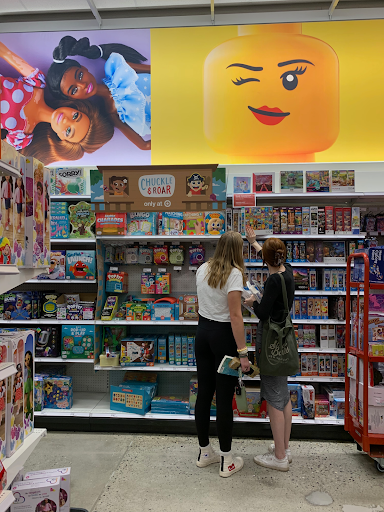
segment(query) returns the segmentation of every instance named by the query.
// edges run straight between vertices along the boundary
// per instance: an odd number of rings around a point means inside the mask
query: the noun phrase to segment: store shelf
[[[16,168],[12,166],[1,160],[0,161],[0,175],[9,175],[16,178],[21,176],[19,170]]]
[[[298,353],[327,353],[325,354],[333,353],[344,354],[345,352],[345,348],[322,348],[318,347],[314,348],[309,348],[302,347],[298,348]]]
[[[94,364],[94,359],[70,359],[59,357],[55,358],[51,357],[35,357],[34,361],[36,362],[34,363],[89,363]]]
[[[7,512],[10,506],[14,503],[15,499],[13,494],[12,491],[2,491],[0,494],[0,512]]]
[[[31,279],[27,281],[27,283],[36,284],[76,284],[74,285],[81,284],[93,284],[98,283],[96,279],[89,280],[85,279],[76,279],[69,280],[67,279],[63,280],[37,279]]]
[[[271,237],[275,237],[284,240],[334,240],[348,240],[352,239],[354,240],[366,237],[366,233],[361,233],[357,235],[347,234],[327,235],[319,234],[315,235],[295,234],[277,234],[261,235],[257,235],[257,239],[263,239]],[[337,266],[339,264],[334,262],[333,266]],[[246,239],[245,235],[243,238]]]
[[[0,294],[5,293],[23,284],[30,279],[32,279],[43,273],[44,273],[45,267],[39,268],[19,268],[15,266],[11,265],[0,265]],[[10,267],[9,269],[6,267]]]
[[[91,195],[51,195],[50,197],[51,201],[90,201],[91,199]]]
[[[88,238],[79,239],[81,238],[75,239],[70,238],[66,239],[56,239],[56,238],[50,240],[51,244],[56,244],[60,243],[60,244],[64,243],[77,244],[94,244],[96,243],[96,239],[86,239]]]
[[[127,367],[120,366],[114,367],[116,366],[100,366],[100,364],[95,364],[95,370],[120,371],[139,371],[162,372],[196,372],[197,370],[196,366],[178,365],[170,365],[168,363],[164,364],[156,364],[153,366],[125,366]]]
[[[306,199],[316,198],[317,199],[321,198],[327,201],[330,199],[367,199],[382,198],[384,193],[378,192],[379,193],[371,192],[351,192],[347,193],[333,192],[302,192],[304,193],[295,192],[291,193],[277,192],[275,193],[257,193],[256,198],[257,204],[262,200],[272,201],[275,200],[293,199],[305,203]],[[233,194],[228,194],[226,198],[233,198]]]
[[[16,373],[16,368],[14,363],[0,363],[0,380],[3,380],[12,375]]]
[[[154,325],[159,325],[157,326],[166,325],[185,325],[183,326],[190,325],[198,325],[198,321],[183,321],[179,320],[169,321],[158,321],[154,320],[142,321],[134,321],[120,320],[122,321],[114,320],[108,321],[96,320],[96,325],[131,325],[135,326],[140,325],[147,325],[145,326]]]
[[[47,433],[47,429],[35,429],[24,441],[23,445],[16,451],[16,453],[9,458],[5,459],[3,462],[4,467],[7,472],[7,480],[10,485],[17,474],[25,464],[28,458],[32,453],[35,448],[40,441],[42,437],[45,437]]]
[[[333,264],[329,263],[317,262],[311,262],[305,261],[307,262],[289,262],[289,264],[293,267],[317,267],[322,268],[326,267],[333,268],[343,268],[347,266],[346,262],[342,263]],[[249,263],[244,263],[245,267],[261,267],[263,266],[262,262],[247,262]]]
[[[21,325],[29,325],[33,326],[37,324],[46,325],[60,325],[64,324],[83,325],[94,325],[94,320],[78,320],[74,321],[64,320],[50,319],[46,319],[38,318],[40,319],[22,320],[0,320],[0,325],[16,326]]]
[[[192,236],[184,235],[176,236],[162,235],[140,236],[132,235],[134,236],[97,236],[97,240],[100,240],[104,242],[118,242],[122,241],[127,242],[136,242],[138,241],[151,243],[162,242],[171,242],[175,241],[179,242],[188,241],[192,241],[196,243],[202,241],[210,241],[214,242],[220,239],[220,235],[190,235]]]
[[[70,409],[53,409],[47,408],[40,412],[35,412],[35,416],[62,417],[89,417],[91,413],[99,403],[107,395],[104,393],[78,392],[74,394],[74,398],[73,407]]]

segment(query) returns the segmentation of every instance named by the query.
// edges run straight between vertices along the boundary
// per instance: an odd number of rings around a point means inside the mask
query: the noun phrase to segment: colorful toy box
[[[127,235],[136,236],[149,236],[157,234],[157,213],[153,212],[129,212],[127,215]]]
[[[172,297],[165,298],[159,299],[153,303],[152,308],[152,320],[179,320],[179,308],[178,299]]]
[[[370,282],[380,283],[384,282],[384,246],[377,246],[379,247],[370,248],[368,249],[369,265],[369,278]]]
[[[225,233],[225,212],[205,212],[205,233],[208,235],[220,235]]]
[[[51,238],[56,239],[68,239],[70,232],[70,223],[68,214],[53,214],[51,217]]]
[[[70,474],[71,470],[70,466],[65,468],[51,469],[29,472],[24,475],[24,481],[28,481],[46,478],[59,478],[60,480],[59,504],[60,512],[70,512]]]
[[[301,407],[302,401],[301,390],[301,386],[300,384],[292,383],[288,383],[288,389],[290,394],[290,398],[292,407],[292,412],[293,416],[301,416]]]
[[[86,194],[86,183],[85,172],[83,168],[74,168],[69,167],[65,168],[56,168],[56,188],[55,195],[77,195],[81,196]]]
[[[133,321],[147,321],[151,320],[152,308],[151,302],[144,301],[137,303],[138,302],[131,303],[127,303],[126,310],[126,320]]]
[[[155,292],[157,295],[162,294],[170,294],[171,292],[171,274],[169,273],[163,273],[159,272],[156,274],[155,283]]]
[[[128,292],[128,273],[124,272],[119,272],[118,269],[110,268],[110,270],[106,276],[106,292],[117,293],[124,293]]]
[[[66,258],[66,250],[56,250],[50,252],[50,257],[49,274],[40,274],[38,277],[39,280],[65,280],[65,274],[66,270],[65,266]]]
[[[94,326],[64,324],[62,327],[62,359],[94,359]]]
[[[152,398],[155,396],[157,389],[157,383],[130,381],[120,385],[121,386],[110,386],[110,390],[111,394],[110,399],[110,409],[116,411],[127,413],[132,413],[144,415],[149,412]]]
[[[315,388],[311,385],[301,385],[302,399],[302,414],[303,418],[308,419],[313,419],[315,416]]]
[[[141,294],[148,295],[152,295],[156,293],[156,289],[155,284],[156,275],[153,273],[142,273],[141,276]]]
[[[26,193],[25,186],[26,164],[26,160],[23,155],[19,155],[19,169],[21,176],[13,179],[13,243],[14,263],[19,266],[25,266],[26,234],[26,227],[25,223],[26,217]]]
[[[163,212],[162,217],[162,234],[167,236],[178,236],[183,234],[183,212]]]
[[[154,414],[182,414],[189,415],[189,398],[182,396],[157,396],[152,399],[151,405],[151,409]]]
[[[71,227],[70,238],[94,238],[95,236],[93,231],[96,219],[95,214],[92,209],[92,204],[82,201],[69,207],[69,219]]]
[[[205,235],[205,217],[204,212],[195,212],[190,211],[186,212],[183,212],[183,235]]]
[[[198,299],[197,295],[190,294],[186,294],[178,297],[179,302],[179,320],[198,320]]]
[[[91,280],[95,279],[96,275],[96,256],[94,250],[86,251],[76,251],[68,250],[66,256],[66,279],[84,279]]]
[[[116,213],[96,213],[96,235],[127,235],[127,220],[125,213],[114,214]]]
[[[50,376],[48,377],[44,377],[44,407],[54,409],[71,409],[73,405],[73,390],[72,377],[68,376]]]
[[[59,295],[53,292],[47,292],[42,295],[41,300],[41,314],[42,318],[57,318],[57,302]]]
[[[44,408],[44,390],[43,392],[44,384],[44,379],[43,377],[39,375],[35,375],[34,380],[34,407],[35,411],[40,412],[45,409]]]
[[[118,310],[118,297],[116,296],[109,296],[107,298],[102,311],[101,314],[101,320],[104,321],[109,321],[113,319]]]
[[[59,512],[60,506],[60,477],[49,477],[34,480],[22,481],[13,483],[11,489],[15,497],[15,501],[11,507],[11,512],[41,512],[46,511]]]
[[[234,408],[234,415],[242,417],[252,417],[265,418],[267,415],[266,402],[261,402],[260,390],[260,386],[255,386],[247,385],[245,387],[246,393],[247,407],[247,411],[242,411],[238,409],[238,405],[235,397],[233,404],[236,404],[236,408]]]
[[[328,398],[322,395],[316,395],[315,400],[315,417],[328,417],[330,413],[329,407],[329,403]]]
[[[156,345],[157,339],[155,336],[130,336],[121,340],[121,351],[120,362],[121,366],[154,366],[155,356],[157,349]]]
[[[175,265],[183,265],[184,263],[185,256],[184,247],[179,245],[171,245],[169,249],[169,260],[170,264]]]

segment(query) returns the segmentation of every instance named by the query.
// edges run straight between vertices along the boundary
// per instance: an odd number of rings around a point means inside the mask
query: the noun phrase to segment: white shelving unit
[[[83,201],[90,201],[91,199],[91,195],[51,195],[50,197],[51,201],[62,201],[60,202],[74,201],[78,202]]]
[[[328,268],[326,267],[333,268],[346,268],[347,264],[345,263],[339,263],[335,264],[320,262],[290,262],[291,267],[311,267]],[[262,262],[246,262],[244,263],[245,267],[261,267],[263,266]],[[276,235],[276,236],[280,238],[280,235]],[[301,238],[301,235],[297,235],[300,236]]]
[[[0,161],[0,175],[9,175],[16,178],[19,177],[20,177],[20,173],[18,169],[5,162],[1,160]]]
[[[71,280],[67,279],[61,280],[53,280],[48,279],[44,280],[40,279],[31,279],[26,282],[29,284],[50,284],[48,285],[55,284],[76,285],[90,284],[94,284],[97,283],[96,279],[89,280],[85,279]]]
[[[94,364],[94,359],[71,359],[59,357],[53,358],[55,357],[36,357],[35,356],[34,361],[40,363],[66,363],[70,364],[75,363],[83,363]]]
[[[3,380],[11,376],[16,373],[16,368],[14,363],[10,363],[6,362],[4,363],[0,363],[0,380]]]
[[[28,325],[33,326],[37,324],[46,325],[57,325],[66,324],[71,323],[69,324],[75,323],[78,325],[94,325],[95,320],[77,320],[75,322],[68,320],[46,319],[38,318],[40,319],[22,320],[0,320],[0,325],[16,326],[19,325]]]
[[[30,279],[32,279],[45,272],[46,271],[45,267],[35,268],[19,268],[14,265],[0,265],[0,295],[23,284]]]
[[[15,454],[8,458],[3,461],[4,467],[7,472],[7,480],[9,484],[13,481],[17,474],[25,464],[26,461],[29,457],[40,441],[42,437],[45,437],[47,433],[47,429],[39,429],[34,430],[25,440],[23,444],[15,453]]]
[[[87,238],[81,239],[70,238],[66,239],[56,239],[56,238],[50,240],[51,244],[61,244],[65,243],[74,244],[94,244],[96,243],[96,239],[85,239]]]
[[[2,491],[0,494],[0,512],[7,512],[10,506],[14,503],[15,499],[12,492],[10,491]]]
[[[97,239],[106,242],[119,242],[123,241],[127,243],[132,242],[146,242],[150,243],[165,242],[181,242],[185,241],[197,243],[201,241],[210,242],[214,242],[220,239],[220,235],[198,235],[194,236],[182,235],[177,236],[163,235],[137,236],[133,235],[132,236],[126,235],[128,236],[97,236]]]

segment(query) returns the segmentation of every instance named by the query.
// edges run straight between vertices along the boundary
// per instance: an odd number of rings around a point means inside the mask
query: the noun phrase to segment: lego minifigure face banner
[[[215,160],[223,164],[334,161],[383,160],[381,145],[384,129],[380,120],[384,112],[384,102],[381,83],[384,77],[384,64],[380,55],[384,50],[384,20],[375,21],[266,25],[151,30],[151,45],[153,60],[153,75],[157,77],[153,87],[153,164],[192,163]]]

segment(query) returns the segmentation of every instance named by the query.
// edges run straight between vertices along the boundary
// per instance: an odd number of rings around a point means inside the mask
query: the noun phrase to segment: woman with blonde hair
[[[276,322],[282,322],[287,316],[285,301],[288,305],[288,313],[291,309],[294,298],[294,279],[291,265],[285,261],[286,257],[286,248],[282,240],[272,237],[267,239],[261,247],[257,242],[254,230],[247,225],[247,241],[262,255],[263,263],[268,264],[269,276],[265,283],[262,300],[259,304],[253,296],[246,300],[245,304],[253,308],[260,321],[258,326],[256,340],[256,356],[258,364],[262,347],[263,321],[267,321],[269,317]],[[254,457],[255,463],[266,468],[282,471],[288,471],[292,458],[289,445],[292,417],[292,410],[288,385],[288,380],[286,376],[273,376],[265,375],[261,373],[261,399],[266,400],[274,442],[269,448],[269,453]],[[285,281],[281,281],[280,273]]]
[[[198,467],[205,467],[213,463],[220,463],[219,473],[220,477],[228,477],[242,469],[244,463],[242,457],[233,457],[231,451],[233,419],[232,402],[237,381],[237,377],[216,373],[224,356],[240,357],[242,372],[248,372],[250,368],[244,333],[244,327],[241,306],[241,294],[245,283],[243,255],[243,241],[241,235],[235,232],[226,232],[219,240],[213,257],[198,269],[196,276],[199,311],[199,322],[196,335],[196,354],[198,378],[198,393],[195,411],[195,418],[200,448],[197,464]],[[217,412],[216,423],[221,453],[216,453],[209,443],[210,412],[211,404],[215,391]]]

